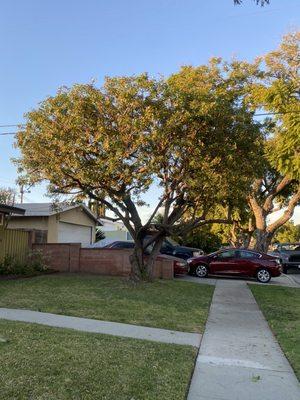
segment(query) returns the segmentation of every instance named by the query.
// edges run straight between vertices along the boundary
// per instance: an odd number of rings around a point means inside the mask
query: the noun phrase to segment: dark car
[[[280,243],[282,244],[278,244],[274,245],[274,248],[272,252],[268,253],[269,254],[277,257],[280,259],[283,269],[283,273],[288,273],[288,270],[293,269],[295,269],[300,270],[300,243]]]
[[[278,258],[266,254],[253,251],[246,249],[242,249],[230,248],[232,249],[221,250],[211,254],[204,256],[189,259],[188,262],[190,269],[190,273],[195,275],[201,278],[205,277],[209,274],[218,275],[244,276],[255,277],[260,283],[266,283],[270,281],[271,277],[275,277],[280,276],[282,267]]]
[[[173,260],[173,263],[174,275],[186,275],[189,271],[189,267],[187,261],[177,257],[165,254],[160,254],[156,257],[159,259],[166,259]],[[103,248],[118,249],[133,249],[134,247],[134,242],[132,241],[115,241],[103,247]]]
[[[162,254],[170,255],[186,260],[189,258],[202,255],[204,254],[203,250],[196,248],[181,246],[176,242],[172,239],[166,237],[163,242],[160,252]],[[132,246],[133,242],[131,241],[116,241],[105,246],[105,247],[110,248],[115,248],[119,247],[124,248],[127,246]],[[150,240],[150,236],[146,236],[146,240]]]
[[[202,255],[204,254],[203,250],[202,250],[198,248],[194,248],[180,245],[172,239],[168,238],[166,238],[163,243],[160,252],[163,254],[173,255],[173,256],[181,258],[186,260],[189,258]]]

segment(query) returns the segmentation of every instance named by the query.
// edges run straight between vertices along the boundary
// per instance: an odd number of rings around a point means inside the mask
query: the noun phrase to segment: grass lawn
[[[88,275],[68,274],[57,274],[53,275],[43,276],[34,278],[0,282],[0,307],[29,309],[39,311],[134,324],[191,332],[203,332],[214,288],[213,286],[175,280],[160,280],[153,283],[145,283],[135,287],[125,279],[114,277],[105,277]]]
[[[104,335],[84,333],[17,322],[0,321],[0,399],[29,400],[101,400],[184,400],[193,368],[196,353],[196,349],[189,346],[182,346],[119,338]]]
[[[293,367],[298,378],[300,381],[300,289],[284,287],[264,287],[256,285],[249,285],[271,328],[276,336],[279,343]]]

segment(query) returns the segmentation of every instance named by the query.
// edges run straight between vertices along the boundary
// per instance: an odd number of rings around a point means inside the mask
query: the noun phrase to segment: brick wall
[[[62,272],[80,272],[91,273],[100,275],[123,276],[129,276],[131,268],[129,258],[132,250],[128,249],[108,249],[86,248],[81,248],[80,244],[34,244],[33,249],[42,251],[46,259],[48,266]],[[173,261],[158,257],[154,267],[154,275],[156,278],[169,279],[173,279]]]

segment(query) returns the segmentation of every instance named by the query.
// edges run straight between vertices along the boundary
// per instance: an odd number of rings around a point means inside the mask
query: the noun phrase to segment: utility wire
[[[0,125],[0,128],[8,127],[12,127],[25,126],[25,124],[12,124],[10,125]]]
[[[282,115],[294,113],[295,114],[300,114],[300,111],[292,110],[293,111],[279,112],[272,112],[264,113],[254,114],[252,115],[256,117],[260,116],[277,115]],[[0,128],[7,127],[14,127],[25,126],[25,124],[12,124],[10,125],[0,125]],[[19,132],[2,132],[1,134],[0,132],[0,136],[13,135],[17,134]]]

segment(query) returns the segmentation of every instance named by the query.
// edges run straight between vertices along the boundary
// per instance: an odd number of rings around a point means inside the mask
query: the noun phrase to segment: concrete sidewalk
[[[196,364],[189,393],[188,400],[300,400],[300,388],[298,380],[273,335],[252,294],[246,283],[241,281],[218,280],[213,298],[208,320]]]
[[[54,327],[63,328],[67,328],[86,332],[106,334],[116,336],[139,339],[154,341],[159,342],[199,347],[201,336],[200,334],[168,330],[113,322],[67,316],[33,311],[27,310],[0,308],[0,319],[23,322],[34,323]]]

